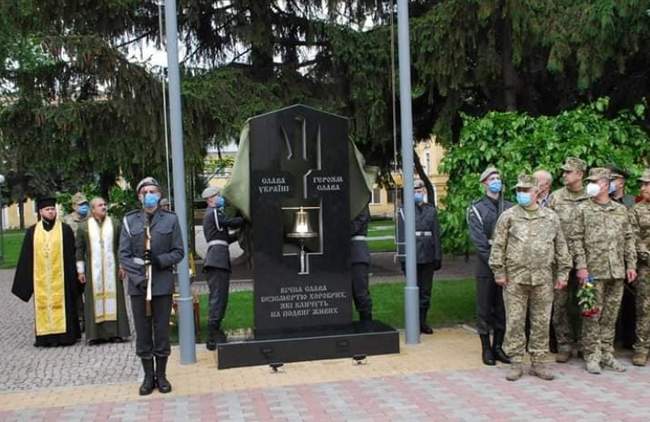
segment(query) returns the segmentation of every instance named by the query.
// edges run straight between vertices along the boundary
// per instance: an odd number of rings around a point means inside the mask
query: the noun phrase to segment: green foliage
[[[141,205],[135,193],[132,189],[123,189],[117,185],[112,187],[109,193],[109,212],[111,216],[120,219],[129,211],[139,208]]]
[[[633,175],[639,175],[644,167],[650,163],[650,137],[637,125],[639,116],[633,112],[623,112],[614,118],[607,118],[602,112],[607,109],[608,100],[603,98],[593,103],[553,116],[545,116],[534,118],[522,113],[504,113],[492,112],[481,118],[465,116],[460,142],[450,147],[439,169],[449,175],[448,190],[440,216],[443,233],[444,251],[458,253],[471,249],[465,218],[465,212],[470,203],[482,195],[482,188],[477,179],[481,172],[491,163],[501,170],[505,188],[505,199],[513,200],[514,193],[513,188],[518,174],[543,168],[555,175],[555,187],[559,187],[560,166],[568,156],[580,157],[586,161],[590,167],[616,164],[630,170]],[[626,186],[630,192],[636,192],[637,182],[632,177]],[[645,106],[641,105],[635,108],[637,113],[645,112]]]

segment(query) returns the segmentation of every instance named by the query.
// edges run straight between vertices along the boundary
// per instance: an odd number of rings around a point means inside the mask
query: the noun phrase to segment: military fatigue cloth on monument
[[[420,319],[421,330],[428,328],[427,321],[427,315],[430,305],[433,275],[435,271],[441,268],[442,258],[442,249],[440,237],[440,228],[436,208],[432,205],[424,202],[415,206],[416,253],[417,273],[417,282],[419,290],[419,297]],[[404,220],[403,209],[400,208],[398,223],[401,227],[398,229],[399,241],[403,246],[404,242]],[[400,259],[403,268],[404,264],[404,252],[402,247],[400,254]]]
[[[647,360],[648,354],[650,350],[650,201],[645,201],[635,205],[631,212],[632,214],[631,220],[636,239],[636,248],[638,259],[638,278],[636,283],[636,295],[635,299],[636,317],[635,342],[633,347],[634,351],[633,363],[638,366],[644,366]],[[650,183],[650,171],[648,171],[646,183]]]
[[[489,265],[490,254],[492,247],[492,240],[497,220],[503,212],[513,206],[511,202],[500,199],[495,199],[485,196],[479,200],[474,202],[467,210],[467,219],[470,237],[476,249],[477,258],[476,269],[476,297],[477,331],[480,336],[489,336],[491,330],[498,336],[505,334],[505,313],[502,288],[495,283],[494,275]]]
[[[554,295],[552,321],[557,343],[558,353],[570,354],[575,344],[579,343],[580,321],[574,321],[579,313],[575,296],[578,286],[578,281],[575,274],[575,265],[569,275],[567,287],[563,289],[555,290]],[[574,215],[579,204],[589,199],[583,188],[576,192],[571,191],[566,186],[552,193],[549,208],[558,215],[563,232],[568,244],[569,250],[573,257],[572,245],[568,238],[574,222]]]
[[[69,226],[57,220],[49,221],[43,219],[26,231],[12,286],[12,293],[26,302],[34,295],[35,331],[35,346],[39,347],[72,345],[81,337],[77,311],[75,304],[80,291],[76,276],[74,235]]]
[[[594,368],[602,364],[606,366],[613,360],[615,328],[620,307],[627,270],[635,269],[637,260],[634,236],[627,210],[624,206],[612,201],[600,205],[591,199],[580,204],[575,215],[574,226],[571,230],[570,241],[574,261],[577,269],[587,269],[590,275],[595,281],[596,307],[601,310],[597,317],[583,317],[583,332],[582,339],[585,361]]]
[[[85,337],[87,343],[103,340],[121,340],[131,337],[125,299],[124,282],[118,278],[119,259],[118,250],[119,245],[120,225],[117,221],[107,216],[102,222],[91,217],[79,225],[76,238],[76,251],[77,273],[85,274],[86,282],[84,291],[85,313]]]
[[[223,342],[227,339],[221,330],[221,323],[224,317],[227,307],[229,291],[231,268],[229,250],[230,239],[228,229],[240,227],[244,220],[240,217],[228,217],[221,208],[208,207],[203,220],[203,231],[208,247],[204,261],[204,270],[207,274],[207,281],[209,289],[209,308],[208,317],[209,331],[207,348],[214,351],[217,342]]]
[[[366,238],[368,230],[368,224],[370,220],[370,213],[367,205],[358,216],[351,221],[351,240],[350,253],[351,271],[353,300],[361,321],[365,321],[372,320],[372,301],[369,290],[369,268],[371,259]]]
[[[539,208],[530,211],[518,205],[502,213],[497,223],[489,262],[496,279],[507,279],[507,284],[503,291],[506,311],[506,333],[504,347],[513,364],[521,364],[526,348],[525,324],[527,312],[530,318],[530,337],[528,343],[528,348],[533,366],[543,364],[549,348],[549,328],[555,278],[566,280],[572,264],[565,239],[557,215],[546,208]],[[557,268],[554,272],[554,263]]]

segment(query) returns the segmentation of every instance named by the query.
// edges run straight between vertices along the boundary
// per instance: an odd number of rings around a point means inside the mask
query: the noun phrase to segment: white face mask
[[[600,185],[596,183],[592,182],[587,184],[586,189],[586,193],[589,197],[593,197],[597,196],[600,192]]]

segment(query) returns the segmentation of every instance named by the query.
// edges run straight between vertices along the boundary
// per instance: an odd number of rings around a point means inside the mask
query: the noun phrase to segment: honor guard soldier
[[[136,354],[141,358],[145,376],[139,391],[141,395],[149,395],[156,386],[161,393],[169,393],[172,388],[166,377],[166,365],[171,348],[169,336],[174,280],[173,268],[184,256],[182,237],[179,222],[176,215],[158,208],[161,191],[159,183],[153,177],[147,177],[138,183],[136,192],[144,208],[128,212],[123,219],[119,245],[120,266],[126,271],[136,334]]]
[[[208,206],[203,221],[204,236],[208,246],[203,267],[206,273],[209,290],[208,335],[206,346],[207,350],[215,350],[218,343],[226,341],[226,337],[221,328],[221,323],[226,311],[228,300],[231,269],[229,250],[230,239],[228,230],[240,227],[244,220],[240,217],[228,217],[224,212],[225,201],[216,187],[208,187],[202,193],[202,198],[206,200]]]
[[[368,205],[366,205],[359,215],[352,220],[351,225],[351,244],[350,248],[351,260],[352,293],[354,302],[361,321],[368,321],[372,320],[372,301],[369,290],[369,281],[368,277],[370,261],[370,255],[366,238],[370,216]]]
[[[432,334],[433,330],[427,323],[426,319],[430,304],[433,275],[435,271],[441,268],[442,258],[442,250],[440,236],[440,228],[436,208],[425,201],[426,190],[423,181],[417,179],[414,183],[416,245],[417,283],[419,289],[420,331],[425,334]],[[404,244],[404,212],[400,208],[398,219],[399,228],[398,235],[400,243]],[[400,259],[404,270],[404,254],[402,250]]]
[[[468,209],[466,218],[468,224],[470,237],[476,249],[477,257],[476,270],[476,287],[477,329],[482,345],[482,360],[484,364],[492,366],[496,364],[496,359],[504,363],[509,363],[508,357],[502,349],[506,329],[505,322],[505,314],[502,290],[501,286],[495,283],[494,275],[489,265],[489,261],[492,245],[492,239],[497,220],[503,212],[513,206],[511,202],[503,200],[503,186],[499,170],[493,166],[489,166],[480,174],[479,181],[483,186],[485,194],[481,199],[474,201]],[[490,331],[493,331],[493,343],[490,342]]]

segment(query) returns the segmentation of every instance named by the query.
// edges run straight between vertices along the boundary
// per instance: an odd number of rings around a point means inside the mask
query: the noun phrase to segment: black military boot
[[[499,361],[503,363],[509,364],[511,363],[510,359],[503,350],[502,346],[505,334],[504,331],[495,331],[494,333],[493,352],[494,358]]]
[[[371,321],[372,319],[372,313],[369,311],[363,311],[359,312],[359,317],[360,321]]]
[[[160,393],[168,393],[172,391],[172,387],[170,383],[166,377],[166,369],[168,358],[167,356],[161,357],[156,356],[156,367],[155,369],[157,386]]]
[[[424,334],[433,334],[433,329],[428,325],[426,321],[427,311],[425,310],[420,309],[420,332]]]
[[[484,335],[480,335],[480,337],[482,348],[482,360],[485,365],[492,366],[496,364],[492,348],[490,344],[490,337],[488,333]]]
[[[213,351],[216,350],[218,341],[219,334],[220,328],[219,330],[219,325],[213,324],[209,324],[208,329],[208,337],[206,342],[206,346],[207,350]]]
[[[144,371],[145,376],[143,381],[139,389],[139,395],[148,395],[152,393],[156,385],[156,382],[154,372],[154,363],[153,359],[141,359],[142,364]]]

